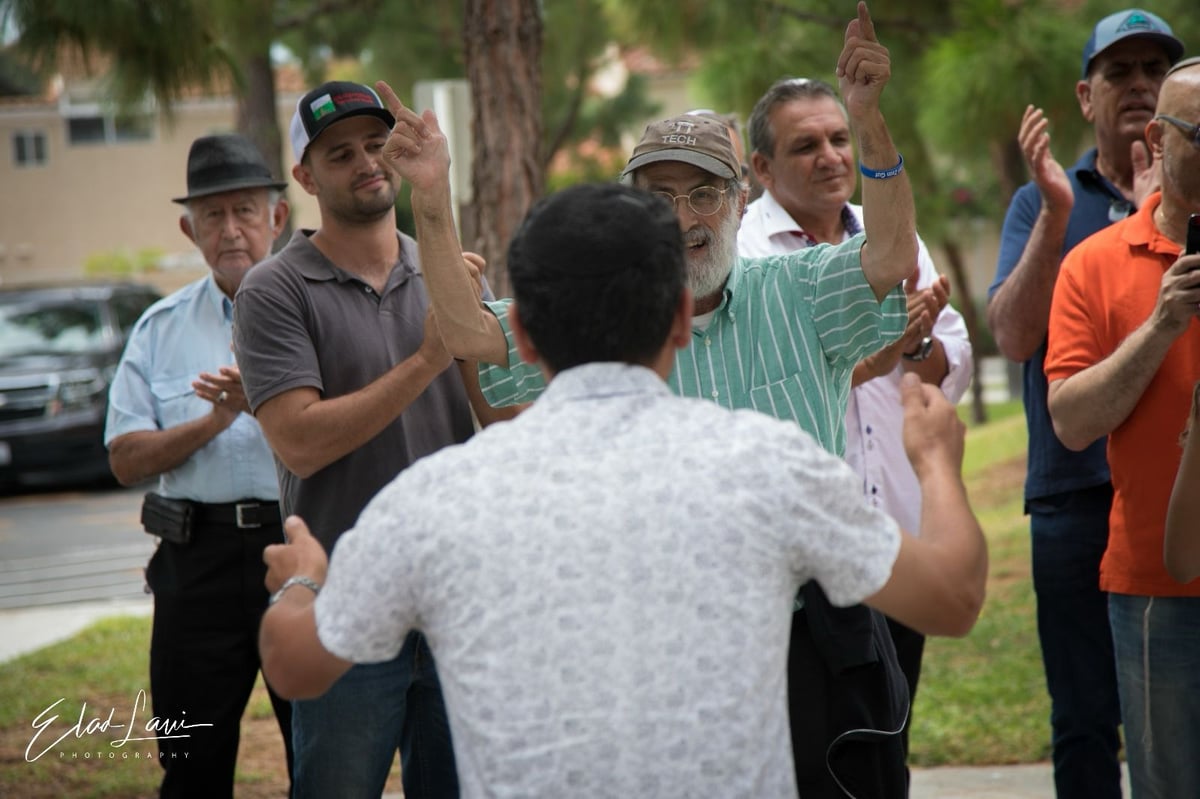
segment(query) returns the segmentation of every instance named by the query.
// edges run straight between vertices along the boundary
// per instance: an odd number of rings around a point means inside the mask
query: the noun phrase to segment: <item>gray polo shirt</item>
[[[325,399],[354,393],[415,353],[423,340],[428,298],[420,270],[416,242],[400,233],[401,251],[381,296],[357,277],[335,266],[310,242],[311,230],[298,230],[284,249],[248,272],[237,294],[234,315],[234,348],[250,407],[256,411],[266,400],[297,387],[315,387]],[[399,472],[421,457],[469,438],[474,429],[469,404],[458,370],[449,367],[395,420],[368,443],[304,480],[291,472],[276,458],[283,513],[301,515],[329,551],[341,533],[352,527],[364,505]]]

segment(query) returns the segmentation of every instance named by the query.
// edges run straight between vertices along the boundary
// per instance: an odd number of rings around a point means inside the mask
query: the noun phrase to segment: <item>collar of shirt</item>
[[[667,385],[657,374],[647,367],[623,362],[595,362],[580,365],[556,374],[539,401],[549,401],[553,403],[605,398],[624,395],[649,394],[671,395]]]
[[[1123,193],[1096,168],[1098,157],[1098,150],[1093,148],[1083,154],[1071,168],[1080,182],[1098,188],[1112,200],[1109,216],[1109,221],[1118,221],[1137,209],[1135,205],[1126,198]]]
[[[201,291],[206,300],[211,304],[218,318],[224,319],[228,324],[232,325],[233,315],[233,304],[217,284],[214,278],[210,272]]]
[[[813,246],[817,243],[790,215],[778,202],[770,192],[766,190],[754,204],[760,204],[762,231],[768,239],[774,240],[778,237],[778,243],[786,247],[781,252],[791,251],[801,246]],[[848,203],[842,207],[840,214],[844,230],[843,242],[860,232],[864,229]]]
[[[1182,247],[1162,234],[1153,219],[1162,199],[1161,192],[1155,192],[1147,197],[1142,208],[1128,218],[1121,233],[1122,239],[1132,247],[1144,247],[1155,253],[1176,259],[1182,251]]]
[[[312,241],[312,237],[317,231],[313,229],[299,229],[294,234],[287,247],[310,248],[313,252],[312,257],[299,259],[296,268],[306,279],[318,282],[333,280],[343,283],[350,281],[363,282],[358,276],[342,268],[328,258]],[[400,242],[399,257],[388,278],[386,290],[405,281],[409,277],[420,273],[415,242],[396,231]]]

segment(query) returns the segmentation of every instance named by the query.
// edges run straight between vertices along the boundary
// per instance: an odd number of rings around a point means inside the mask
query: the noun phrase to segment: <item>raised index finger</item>
[[[403,107],[403,104],[387,82],[378,79],[375,84],[376,89],[388,110],[396,117]]]
[[[389,84],[382,80],[378,80],[375,85],[380,97],[397,122],[409,126],[420,138],[429,139],[431,135],[427,122],[423,117],[405,106],[400,100]]]
[[[859,33],[864,40],[874,42],[878,41],[876,35],[872,21],[865,0],[860,0],[857,7],[858,20],[859,24]]]

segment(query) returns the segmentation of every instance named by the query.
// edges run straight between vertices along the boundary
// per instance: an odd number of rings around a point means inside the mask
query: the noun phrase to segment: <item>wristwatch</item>
[[[905,360],[916,362],[924,361],[932,355],[934,340],[931,336],[926,336],[921,341],[917,349],[911,353],[903,353],[902,355]]]

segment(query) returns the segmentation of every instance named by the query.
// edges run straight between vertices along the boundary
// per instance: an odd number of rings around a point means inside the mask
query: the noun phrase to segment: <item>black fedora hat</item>
[[[236,134],[226,134],[201,137],[192,142],[187,163],[187,196],[173,198],[173,202],[184,203],[197,198],[228,191],[251,188],[266,188],[284,190],[288,183],[275,180],[258,149],[246,137]]]

